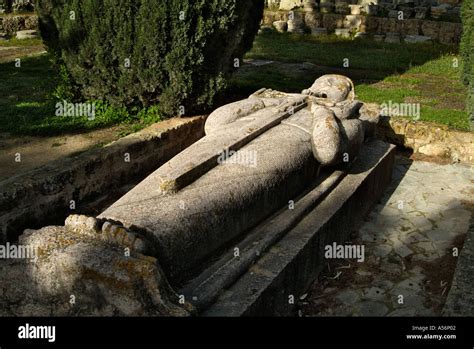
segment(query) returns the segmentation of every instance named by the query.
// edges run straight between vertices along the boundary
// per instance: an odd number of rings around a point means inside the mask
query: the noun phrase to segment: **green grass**
[[[382,72],[383,74],[390,73],[402,72],[411,67],[419,65],[445,54],[458,54],[457,46],[431,43],[424,43],[415,45],[409,44],[392,44],[375,42],[370,40],[354,40],[342,39],[332,36],[322,38],[309,35],[283,34],[273,33],[259,35],[255,41],[253,50],[247,56],[247,58],[276,60],[286,62],[309,62],[319,65],[323,65],[331,67],[343,67],[344,59],[349,59],[349,68],[368,70],[368,79],[372,75],[378,76]]]
[[[358,98],[363,101],[366,102],[382,104],[388,101],[392,101],[392,103],[402,103],[409,97],[419,96],[419,93],[415,90],[410,89],[406,88],[399,88],[381,89],[371,85],[361,84],[356,86],[356,90]]]
[[[24,47],[35,46],[39,46],[43,45],[42,39],[25,39],[19,40],[15,38],[14,38],[4,41],[0,41],[0,47]]]
[[[80,117],[70,117],[56,116],[56,103],[61,101],[54,96],[59,82],[50,57],[45,55],[35,57],[23,58],[21,68],[16,68],[14,63],[8,63],[0,64],[0,119],[0,132],[6,132],[16,135],[36,135],[43,136],[78,132],[97,129],[119,124],[126,125],[124,132],[135,131],[161,119],[156,107],[140,111],[130,112],[123,108],[113,108],[100,102],[94,102],[96,107],[95,120],[89,120],[86,116]]]
[[[259,67],[244,65],[229,83],[228,95],[241,98],[254,92],[262,87],[266,87],[288,92],[299,92],[311,85],[318,76],[334,72],[347,75],[355,81],[357,94],[362,101],[382,104],[389,101],[395,103],[412,102],[421,104],[421,120],[434,121],[461,129],[469,129],[468,118],[465,108],[466,89],[460,81],[461,66],[456,47],[429,43],[415,45],[378,43],[367,40],[346,40],[330,37],[322,39],[307,35],[299,35],[271,33],[257,36],[252,52],[247,53],[247,58],[273,60],[280,62]],[[124,125],[121,135],[137,131],[161,118],[156,107],[141,111],[137,110],[130,112],[122,108],[113,108],[98,102],[96,117],[92,122],[85,117],[59,117],[55,115],[57,97],[58,78],[48,54],[23,59],[21,68],[15,68],[14,63],[0,64],[0,131],[18,135],[50,135],[86,131],[116,125]],[[0,42],[0,46],[22,46],[41,45],[41,40],[10,40]],[[344,57],[349,59],[349,68],[343,68]],[[313,64],[300,64],[306,61]],[[458,63],[457,68],[452,63]]]
[[[257,36],[253,50],[245,58],[276,61],[275,63],[258,67],[249,65],[242,67],[231,81],[229,89],[233,94],[247,95],[263,87],[289,92],[298,92],[310,86],[316,78],[324,74],[335,73],[347,75],[355,81],[357,97],[366,103],[419,103],[421,112],[420,120],[440,123],[455,128],[469,130],[468,116],[465,107],[467,91],[461,81],[462,63],[456,46],[431,43],[411,44],[388,44],[365,40],[350,40],[333,37],[321,38],[308,35],[280,34],[274,32]],[[349,58],[349,68],[345,69],[343,65],[344,58]],[[313,63],[303,65],[303,62]]]

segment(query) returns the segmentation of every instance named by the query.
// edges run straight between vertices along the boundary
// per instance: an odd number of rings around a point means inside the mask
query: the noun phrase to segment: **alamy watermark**
[[[331,245],[325,245],[325,259],[356,259],[358,263],[363,263],[365,260],[365,245],[339,245],[335,242]]]
[[[246,167],[250,167],[254,168],[257,167],[257,152],[253,151],[241,150],[237,151],[227,149],[221,153],[220,152],[217,160],[218,164],[236,164],[241,165]]]
[[[67,117],[86,117],[90,120],[94,120],[96,113],[96,108],[95,103],[70,103],[66,101],[56,103],[56,116]]]
[[[0,259],[25,259],[36,260],[38,255],[36,247],[28,245],[19,245],[7,243],[4,245],[0,245]]]
[[[415,121],[420,119],[420,103],[395,103],[390,101],[387,103],[381,103],[380,108],[381,115],[386,116],[399,116],[412,117]]]
[[[43,326],[31,325],[27,322],[26,324],[18,328],[18,339],[25,339],[32,340],[42,339],[46,340],[51,343],[54,343],[56,339],[56,326]]]

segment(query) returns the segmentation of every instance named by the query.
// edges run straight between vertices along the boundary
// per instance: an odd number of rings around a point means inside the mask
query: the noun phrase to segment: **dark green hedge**
[[[184,106],[187,113],[200,111],[209,107],[225,84],[225,80],[234,69],[234,60],[241,58],[251,47],[263,14],[263,0],[165,0],[37,0],[42,35],[47,45],[65,66],[70,79],[82,98],[107,100],[110,104],[145,107],[159,103],[164,113],[176,115],[180,106]],[[131,67],[125,67],[128,59]]]
[[[461,51],[464,62],[464,81],[468,86],[468,99],[467,106],[471,119],[471,128],[473,128],[474,122],[474,0],[464,0],[462,7],[463,35],[461,45]]]

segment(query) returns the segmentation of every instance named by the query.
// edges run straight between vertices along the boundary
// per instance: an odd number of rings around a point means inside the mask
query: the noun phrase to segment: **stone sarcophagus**
[[[0,303],[6,306],[21,292],[26,292],[25,305],[4,312],[9,315],[75,314],[80,315],[225,315],[284,314],[291,312],[284,300],[289,292],[303,292],[319,271],[322,257],[320,251],[324,244],[342,240],[379,197],[390,180],[394,147],[372,139],[379,118],[361,112],[363,104],[356,100],[354,86],[348,78],[326,74],[299,95],[264,89],[256,92],[247,99],[223,106],[210,115],[205,126],[206,136],[166,163],[97,217],[70,216],[63,227],[50,227],[37,231],[26,231],[19,243],[35,247],[37,252],[35,263],[13,263],[0,265],[8,277]],[[27,290],[13,286],[25,283],[24,277],[36,286]],[[73,293],[75,306],[66,303]]]

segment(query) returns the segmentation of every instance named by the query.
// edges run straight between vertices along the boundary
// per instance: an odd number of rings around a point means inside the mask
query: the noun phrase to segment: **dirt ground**
[[[120,127],[115,126],[108,128],[87,132],[87,133],[49,137],[16,136],[12,137],[8,134],[0,133],[0,181],[46,164],[52,161],[77,154],[83,152],[92,148],[104,145],[119,138]],[[21,162],[17,162],[19,153]]]
[[[38,46],[16,47],[0,47],[0,63],[4,63],[13,61],[17,58],[25,57],[40,54],[45,52],[44,46],[40,45]]]

